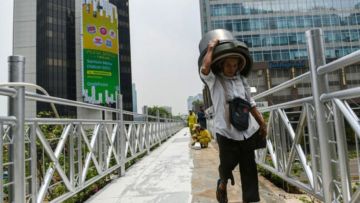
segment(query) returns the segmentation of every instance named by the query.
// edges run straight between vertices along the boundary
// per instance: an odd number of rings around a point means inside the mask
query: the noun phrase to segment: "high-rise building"
[[[113,4],[117,7],[118,11],[118,18],[119,44],[120,78],[120,87],[121,93],[123,97],[123,106],[124,110],[131,111],[133,110],[132,103],[132,82],[131,59],[130,44],[129,9],[129,5],[128,0],[109,0],[109,2]]]
[[[83,101],[81,90],[81,79],[80,46],[81,42],[80,33],[80,18],[82,1],[64,0],[14,0],[14,38],[13,49],[15,55],[22,55],[26,57],[25,81],[37,84],[46,89],[50,95],[67,99]],[[123,97],[123,108],[132,112],[132,92],[130,50],[129,23],[128,0],[110,0],[110,2],[117,6],[118,12],[119,50],[120,72],[120,86]],[[49,104],[37,103],[29,101],[27,104],[26,117],[33,116],[38,112],[50,110]],[[61,115],[68,115],[75,116],[77,112],[76,108],[67,107],[67,108],[62,107],[57,109]]]
[[[314,28],[322,28],[324,35],[326,58],[328,62],[360,49],[360,0],[337,1],[329,0],[318,1],[298,0],[200,0],[202,34],[212,30],[221,28],[231,31],[235,38],[246,43],[250,49],[254,62],[253,70],[248,79],[250,85],[256,87],[257,91],[261,92],[308,71],[308,57],[306,46],[305,31]],[[360,65],[353,65],[329,75],[330,89],[335,90],[360,84]],[[277,103],[304,96],[310,96],[310,83],[303,83],[275,94],[268,98],[269,104]]]
[[[132,96],[133,100],[132,98],[133,104],[133,112],[137,113],[138,112],[137,105],[137,93],[135,84],[133,82],[132,87]]]

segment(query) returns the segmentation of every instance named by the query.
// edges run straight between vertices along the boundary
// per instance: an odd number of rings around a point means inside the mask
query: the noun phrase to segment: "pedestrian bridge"
[[[212,142],[208,149],[197,151],[191,150],[189,146],[189,135],[183,121],[145,114],[139,115],[122,110],[121,96],[118,100],[117,108],[110,108],[58,98],[32,92],[25,91],[26,87],[35,85],[23,83],[24,65],[24,57],[13,56],[8,59],[13,82],[0,86],[0,95],[9,98],[10,116],[0,117],[0,156],[0,172],[3,176],[0,180],[0,202],[85,202],[172,202],[215,202],[215,184],[217,177],[217,152],[216,142]],[[271,96],[295,85],[311,84],[312,95],[260,108],[268,124],[267,148],[256,151],[256,160],[263,174],[281,179],[296,187],[309,197],[326,203],[335,202],[353,203],[360,202],[360,179],[359,140],[360,136],[359,109],[360,86],[334,90],[330,89],[328,76],[334,71],[343,70],[349,65],[360,63],[360,50],[330,63],[326,64],[321,30],[315,29],[306,32],[310,71],[255,96],[256,101],[265,101]],[[74,107],[85,110],[92,115],[102,115],[95,118],[24,118],[25,100],[30,100]],[[296,195],[289,195],[276,188],[264,178],[260,177],[262,202],[284,202],[289,199],[296,199]],[[241,202],[239,187],[231,187],[230,202]],[[209,129],[213,130],[212,119],[208,118]],[[40,87],[34,86],[44,92]]]

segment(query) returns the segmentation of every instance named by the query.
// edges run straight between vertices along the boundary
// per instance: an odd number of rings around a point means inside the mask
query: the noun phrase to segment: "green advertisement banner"
[[[108,105],[116,102],[116,98],[120,88],[119,85],[119,68],[118,45],[118,27],[117,10],[115,6],[106,1],[101,1],[95,2],[97,6],[94,8],[93,1],[88,1],[92,3],[83,3],[82,8],[82,45],[83,51],[82,55],[83,63],[82,73],[83,77],[83,93],[84,101],[95,104]],[[105,4],[100,6],[100,3]],[[101,9],[106,7],[106,10]]]

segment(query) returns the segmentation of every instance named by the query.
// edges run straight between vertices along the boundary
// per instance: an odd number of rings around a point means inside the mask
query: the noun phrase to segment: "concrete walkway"
[[[90,199],[86,202],[93,203],[98,203],[102,202],[111,203],[141,203],[145,202],[152,203],[206,203],[217,202],[215,196],[216,181],[218,177],[217,169],[218,165],[218,154],[216,142],[212,142],[207,149],[197,150],[190,149],[190,136],[188,128],[184,128],[174,136],[139,162],[126,171],[125,176],[115,180],[97,193]],[[300,202],[296,197],[288,194],[274,186],[264,178],[260,177],[260,190],[262,203]],[[234,173],[236,185],[228,187],[229,198],[229,202],[235,203],[236,202],[241,203],[241,184],[239,178],[239,173],[237,169]]]

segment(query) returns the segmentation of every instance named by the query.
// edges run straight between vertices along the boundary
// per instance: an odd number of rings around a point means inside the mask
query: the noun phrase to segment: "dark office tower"
[[[81,63],[81,15],[81,10],[82,0],[14,0],[14,41],[13,45],[14,55],[22,55],[26,57],[25,80],[27,82],[36,84],[43,87],[52,96],[74,100],[83,101],[81,88],[82,84]],[[128,0],[111,0],[109,1],[118,7],[119,31],[119,45],[120,79],[121,93],[123,96],[123,106],[125,110],[132,111],[132,90],[131,71],[130,48]],[[50,105],[42,103],[37,103],[33,101],[26,101],[26,117],[34,117],[39,111],[51,111]],[[61,106],[56,106],[61,116],[89,116],[88,112],[79,113],[79,109]]]
[[[118,20],[119,26],[118,24],[119,36],[119,50],[120,72],[120,84],[121,92],[123,96],[123,108],[127,111],[133,111],[132,98],[132,84],[131,65],[130,42],[129,14],[128,0],[109,0],[109,2],[113,4],[117,7],[118,11]]]
[[[67,99],[76,100],[76,96],[75,51],[75,4],[73,0],[37,0],[36,28],[36,42],[37,46],[36,53],[36,83],[48,91],[50,95]],[[61,116],[76,116],[76,108],[62,106],[57,108]],[[46,111],[50,111],[50,104],[37,102],[37,112]]]

